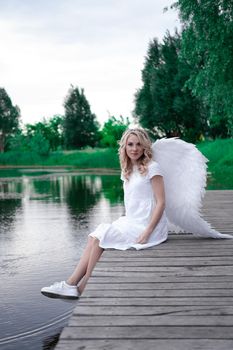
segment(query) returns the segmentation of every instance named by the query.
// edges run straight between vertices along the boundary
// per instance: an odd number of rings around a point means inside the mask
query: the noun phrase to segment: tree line
[[[194,142],[207,138],[224,138],[233,137],[233,2],[228,0],[178,0],[171,6],[178,11],[182,26],[179,34],[177,30],[173,36],[168,31],[161,43],[155,38],[149,43],[142,73],[142,87],[136,91],[135,97],[134,120],[147,129],[155,138],[163,136],[169,137],[178,136],[188,141]],[[17,149],[26,150],[34,150],[46,155],[50,150],[79,148],[87,146],[115,147],[122,133],[129,126],[129,120],[122,117],[118,118],[111,116],[101,129],[82,88],[71,86],[64,102],[65,116],[55,115],[52,119],[24,126],[20,125],[20,110],[18,106],[13,106],[10,98],[4,88],[0,88],[0,151]]]
[[[121,116],[117,118],[111,115],[101,128],[95,115],[91,110],[90,105],[85,95],[84,90],[77,87],[71,86],[64,101],[64,106],[65,112],[64,116],[60,115],[55,115],[49,119],[44,118],[42,121],[31,124],[22,125],[20,119],[20,110],[18,106],[13,106],[12,102],[4,88],[0,88],[0,152],[9,151],[20,151],[25,152],[30,151],[35,152],[43,156],[48,155],[50,151],[76,149],[88,146],[93,147],[116,147],[118,141],[123,133],[129,125],[129,119]]]

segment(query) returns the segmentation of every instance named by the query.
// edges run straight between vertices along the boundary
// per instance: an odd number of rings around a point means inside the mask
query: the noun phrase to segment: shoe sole
[[[41,295],[42,294],[47,297],[52,298],[68,299],[74,300],[79,298],[79,296],[70,296],[58,294],[48,292],[44,291],[41,291]]]

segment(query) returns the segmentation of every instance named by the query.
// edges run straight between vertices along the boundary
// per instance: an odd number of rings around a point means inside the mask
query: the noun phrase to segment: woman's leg
[[[83,277],[78,287],[80,293],[81,295],[87,283],[96,264],[100,258],[104,250],[103,248],[99,247],[99,240],[95,238],[94,239],[93,243],[92,241],[92,246],[90,254],[88,261],[88,263],[85,275]]]
[[[90,276],[92,271],[100,257],[103,251],[103,250],[99,245],[99,240],[89,236],[88,241],[80,260],[77,266],[72,275],[68,279],[66,284],[64,281],[59,282],[47,287],[43,287],[41,290],[42,294],[48,297],[53,297],[70,298],[74,299],[78,298],[83,291]],[[80,281],[79,287],[76,286]],[[79,291],[77,294],[77,287]],[[67,286],[67,282],[69,286]]]
[[[88,236],[88,241],[83,253],[77,266],[71,276],[67,279],[67,283],[71,285],[77,285],[83,278],[86,274],[89,266],[89,271],[91,266],[90,263],[90,259],[91,261],[93,266],[92,270],[99,259],[103,251],[103,249],[99,247],[99,240],[95,238]]]

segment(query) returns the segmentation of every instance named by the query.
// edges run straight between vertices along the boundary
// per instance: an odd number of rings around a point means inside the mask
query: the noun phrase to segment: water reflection
[[[17,212],[21,207],[21,199],[16,199],[12,198],[6,199],[1,199],[0,197],[0,240],[10,239],[10,234],[13,224],[14,224],[15,216]],[[7,237],[3,237],[3,235],[7,235]]]
[[[0,198],[21,198],[20,194],[22,191],[22,182],[17,182],[14,181],[10,182],[0,182]]]
[[[70,211],[72,216],[75,216],[86,212],[97,203],[100,198],[102,187],[101,177],[89,176],[85,176],[75,177],[67,176],[66,179],[67,183],[63,184],[65,199]]]
[[[67,323],[69,313],[76,304],[72,304],[57,300],[53,300],[40,296],[41,287],[66,278],[76,264],[86,243],[88,233],[102,222],[110,222],[123,214],[122,199],[122,185],[119,176],[75,175],[69,174],[53,174],[49,177],[40,177],[32,178],[25,175],[11,181],[9,179],[0,181],[0,264],[1,292],[4,297],[0,298],[0,345],[3,350],[14,350],[19,348],[40,350],[53,348],[61,328]]]
[[[113,177],[106,176],[102,176],[101,181],[102,179],[102,190],[105,197],[111,204],[122,203],[123,201],[123,196],[122,181],[119,181],[119,176],[111,176]]]

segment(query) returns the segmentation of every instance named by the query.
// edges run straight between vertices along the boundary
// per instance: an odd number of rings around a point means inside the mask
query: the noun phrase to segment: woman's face
[[[126,142],[126,153],[127,155],[131,160],[133,164],[136,164],[138,159],[143,155],[144,149],[139,140],[137,136],[133,134],[131,134],[128,138]]]

